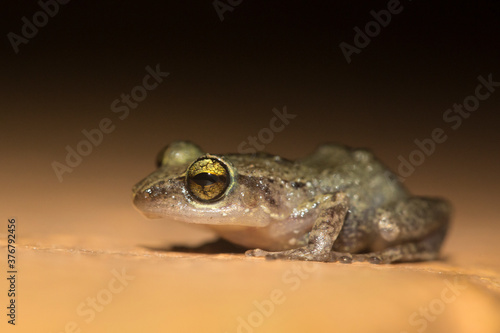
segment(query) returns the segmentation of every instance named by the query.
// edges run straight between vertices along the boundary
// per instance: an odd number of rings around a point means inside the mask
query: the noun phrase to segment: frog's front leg
[[[308,236],[308,240],[307,245],[294,249],[277,252],[269,252],[259,249],[250,250],[245,253],[249,256],[264,256],[269,259],[286,259],[297,260],[320,261],[332,261],[333,256],[332,249],[333,245],[341,230],[348,211],[348,200],[346,194],[338,191],[339,193],[323,195],[316,201],[317,205],[314,209],[318,211],[318,214],[314,224]],[[339,253],[339,257],[333,260],[348,261],[351,258],[343,258],[349,254]]]

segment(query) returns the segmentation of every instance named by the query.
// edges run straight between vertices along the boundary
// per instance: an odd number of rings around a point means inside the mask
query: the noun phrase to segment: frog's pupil
[[[193,177],[192,180],[197,184],[201,186],[208,186],[220,181],[219,177],[215,175],[208,173],[200,173]]]

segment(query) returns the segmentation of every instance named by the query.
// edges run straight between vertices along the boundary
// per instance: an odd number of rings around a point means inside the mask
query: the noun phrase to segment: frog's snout
[[[147,217],[152,219],[155,218],[159,218],[164,217],[158,213],[158,209],[157,204],[155,204],[150,195],[147,191],[136,191],[134,186],[133,197],[133,203],[136,209],[140,212]]]
[[[132,190],[132,198],[134,206],[144,215],[149,218],[160,218],[164,216],[161,213],[161,204],[164,200],[161,199],[165,197],[165,189],[161,186],[162,182],[153,186],[148,185],[146,181],[141,181],[134,186]]]

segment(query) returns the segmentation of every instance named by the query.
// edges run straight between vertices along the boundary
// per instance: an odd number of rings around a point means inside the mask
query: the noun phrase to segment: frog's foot
[[[340,252],[332,252],[316,251],[308,246],[305,246],[300,248],[283,251],[275,252],[269,252],[264,250],[258,249],[249,250],[244,253],[248,256],[261,257],[271,260],[277,259],[294,260],[314,261],[325,262],[332,262],[349,263],[353,262],[353,258],[350,253]]]
[[[292,260],[315,261],[330,261],[330,253],[323,251],[315,251],[309,246],[305,246],[298,248],[289,250],[274,252],[269,252],[264,250],[258,249],[249,250],[244,253],[248,256],[263,257],[269,260],[279,259]]]
[[[373,264],[388,264],[396,262],[424,261],[433,260],[438,258],[438,252],[424,252],[416,253],[418,252],[411,253],[406,250],[410,247],[405,246],[408,245],[415,245],[413,244],[406,244],[404,245],[390,248],[383,251],[363,254],[356,254],[352,255],[353,262],[367,262]]]

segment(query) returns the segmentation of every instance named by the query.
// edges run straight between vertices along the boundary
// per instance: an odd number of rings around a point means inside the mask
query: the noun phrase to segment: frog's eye
[[[202,157],[193,163],[187,170],[186,177],[187,188],[192,196],[197,199],[204,202],[212,202],[222,198],[229,185],[230,177],[227,167],[223,162],[211,157]]]

